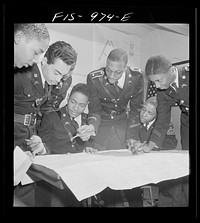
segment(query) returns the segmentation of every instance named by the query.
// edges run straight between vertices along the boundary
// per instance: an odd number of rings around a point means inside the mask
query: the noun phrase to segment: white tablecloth
[[[174,179],[189,175],[189,152],[187,151],[177,150],[154,152],[137,155],[132,155],[130,151],[126,150],[117,150],[113,151],[105,151],[94,154],[79,153],[75,154],[53,155],[36,156],[33,162],[44,166],[57,172],[68,187],[74,194],[79,201],[92,196],[102,191],[107,187],[117,190],[122,190],[129,189],[151,183],[156,183],[167,180]]]

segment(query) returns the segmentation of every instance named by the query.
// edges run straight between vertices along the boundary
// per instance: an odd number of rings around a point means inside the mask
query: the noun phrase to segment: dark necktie
[[[118,80],[114,85],[116,90],[118,94],[120,93],[122,89],[118,86]]]
[[[51,85],[49,85],[45,80],[44,91],[45,89],[45,94],[48,98],[49,100],[50,98],[51,89]]]
[[[147,124],[145,124],[143,125],[146,131],[147,131]]]
[[[71,118],[72,122],[72,125],[75,126],[76,129],[80,127],[79,126],[77,122],[74,118]]]
[[[172,84],[172,85],[176,92],[179,92],[177,91],[178,89],[178,88],[175,82],[173,83]]]
[[[46,95],[48,91],[48,83],[45,81],[44,87],[45,93]]]

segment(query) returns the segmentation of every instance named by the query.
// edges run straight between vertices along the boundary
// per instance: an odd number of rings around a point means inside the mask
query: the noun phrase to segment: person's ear
[[[24,36],[25,36],[23,32],[21,31],[17,31],[14,36],[14,42],[15,44],[19,44],[19,43]]]
[[[170,76],[172,80],[173,80],[176,73],[176,69],[173,65],[170,69]]]
[[[173,66],[170,68],[170,72],[172,76],[173,74],[174,76],[176,68]]]

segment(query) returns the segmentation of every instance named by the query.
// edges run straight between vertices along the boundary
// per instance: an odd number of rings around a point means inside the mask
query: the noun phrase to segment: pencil
[[[76,134],[73,138],[72,136],[72,140],[80,136],[78,135],[80,134]]]
[[[139,148],[143,147],[146,143],[146,141],[145,141],[133,152],[132,156],[133,155],[137,152]]]

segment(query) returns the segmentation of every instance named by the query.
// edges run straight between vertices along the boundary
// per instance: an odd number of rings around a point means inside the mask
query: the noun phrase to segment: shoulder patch
[[[170,123],[169,128],[166,134],[169,135],[175,135],[175,129],[173,123]]]
[[[100,77],[104,75],[104,71],[102,70],[96,70],[92,72],[91,71],[90,75],[92,78],[92,79]]]
[[[142,73],[142,70],[140,68],[132,67],[134,66],[130,67],[130,70],[135,71]]]
[[[189,71],[189,65],[188,65],[184,67],[185,72],[186,71]]]

